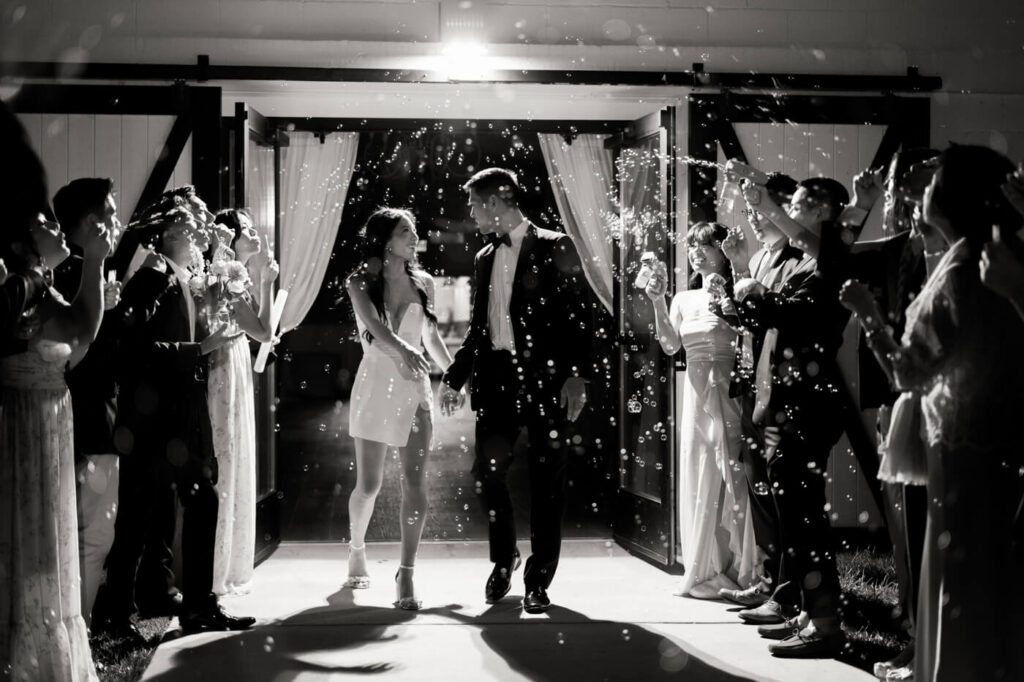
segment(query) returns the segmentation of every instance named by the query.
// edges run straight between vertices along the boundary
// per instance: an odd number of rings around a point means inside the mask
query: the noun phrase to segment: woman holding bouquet
[[[687,254],[693,274],[692,288],[674,295],[670,307],[666,302],[667,274],[664,263],[658,262],[644,291],[654,304],[656,334],[663,351],[670,356],[683,349],[687,367],[680,419],[679,522],[683,564],[686,569],[676,595],[718,600],[720,589],[746,588],[756,579],[757,551],[748,504],[748,485],[739,457],[741,446],[740,404],[728,395],[738,333],[710,309],[713,301],[707,287],[712,279],[731,280],[731,270],[720,245],[730,231],[722,224],[702,222],[692,226],[687,237]]]
[[[254,570],[256,489],[256,442],[253,374],[248,339],[242,334],[217,350],[211,356],[208,383],[209,404],[215,452],[219,467],[217,487],[220,500],[215,544],[213,590],[218,595],[246,593]],[[248,213],[243,210],[225,210],[216,215],[205,277],[204,316],[212,331],[223,325],[235,325],[248,336],[262,342],[271,341],[270,314],[273,282],[278,274],[278,266],[262,242]],[[257,276],[258,290],[254,286],[250,271]]]

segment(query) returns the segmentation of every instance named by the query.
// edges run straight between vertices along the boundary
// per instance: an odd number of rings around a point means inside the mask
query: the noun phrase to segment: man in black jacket
[[[802,613],[779,624],[761,626],[758,631],[765,637],[782,640],[769,647],[775,656],[800,657],[829,656],[839,652],[844,642],[838,618],[840,591],[834,544],[826,505],[825,480],[829,452],[842,433],[842,405],[838,393],[842,385],[835,360],[848,314],[839,304],[836,278],[808,254],[774,292],[752,278],[738,281],[734,289],[740,323],[765,338],[755,365],[756,401],[752,420],[764,425],[765,453],[771,490],[778,515],[783,552],[780,581],[790,581],[801,589]],[[804,245],[833,241],[837,218],[849,195],[840,183],[823,177],[801,181],[786,215],[797,228],[790,237]],[[775,206],[760,187],[758,191],[770,208]],[[771,600],[759,608],[764,610],[778,604]],[[748,201],[756,207],[758,200],[748,192]],[[772,220],[786,233],[782,218]]]
[[[91,622],[92,609],[102,577],[104,562],[113,540],[118,501],[119,463],[112,442],[116,405],[116,385],[113,360],[115,349],[113,327],[108,317],[91,345],[74,350],[66,377],[71,396],[74,421],[74,445],[77,489],[79,557],[80,561],[82,612],[87,624]],[[112,242],[120,228],[113,192],[113,182],[108,178],[79,178],[61,188],[53,198],[54,211],[72,254],[54,270],[54,288],[68,301],[74,300],[82,279],[83,247],[88,231],[98,224],[103,225]],[[120,284],[113,282],[104,285],[104,309],[109,312],[119,301]]]
[[[206,630],[235,630],[250,627],[254,619],[230,617],[221,610],[212,591],[213,560],[218,501],[214,486],[217,475],[207,401],[207,355],[231,339],[223,328],[200,342],[195,342],[196,304],[190,291],[187,266],[199,229],[188,210],[179,206],[161,214],[151,229],[156,249],[125,286],[118,317],[122,330],[118,359],[118,411],[113,445],[121,456],[120,506],[114,542],[108,560],[107,583],[108,601],[106,629],[117,633],[132,632],[133,593],[137,569],[152,530],[152,519],[160,517],[169,495],[176,493],[183,507],[182,550],[183,558],[181,627],[187,632]]]
[[[443,378],[442,407],[449,414],[461,401],[461,388],[471,381],[471,406],[477,413],[474,469],[489,522],[490,560],[495,564],[484,591],[488,602],[499,601],[510,589],[511,574],[520,563],[512,505],[506,481],[514,443],[525,426],[529,440],[528,458],[531,505],[531,554],[526,564],[524,609],[532,614],[545,611],[551,606],[547,591],[558,564],[564,511],[567,461],[566,424],[577,419],[586,401],[584,377],[589,376],[589,313],[582,267],[575,246],[567,235],[535,227],[519,209],[521,190],[514,172],[493,167],[475,174],[465,185],[473,217],[484,235],[494,235],[494,241],[476,254],[474,307],[469,331]]]

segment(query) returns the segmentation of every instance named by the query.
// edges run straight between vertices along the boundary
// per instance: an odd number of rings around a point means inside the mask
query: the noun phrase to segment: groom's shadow
[[[476,617],[451,610],[448,615],[459,622],[479,627],[484,643],[514,670],[530,679],[557,682],[568,679],[591,680],[686,680],[694,682],[736,682],[749,679],[725,671],[686,651],[670,639],[636,624],[592,619],[583,614],[564,607],[552,606],[545,619],[524,617],[518,603],[507,601],[495,604]]]
[[[203,679],[286,679],[304,672],[362,674],[384,673],[393,669],[394,663],[385,661],[356,665],[334,665],[315,661],[319,653],[346,650],[354,651],[365,645],[397,639],[395,635],[385,635],[387,628],[410,622],[419,614],[442,612],[447,613],[451,607],[414,612],[388,607],[356,605],[352,588],[343,588],[327,597],[327,605],[305,610],[283,619],[259,624],[253,628],[175,650],[168,662],[169,668],[147,678],[167,682]],[[179,629],[164,636],[163,643],[185,637]]]

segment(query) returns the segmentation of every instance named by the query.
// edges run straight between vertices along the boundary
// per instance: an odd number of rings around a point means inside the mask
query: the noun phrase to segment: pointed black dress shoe
[[[519,566],[522,561],[518,552],[513,558],[511,566],[505,565],[495,564],[494,568],[487,581],[485,588],[485,595],[487,603],[494,603],[500,600],[509,592],[511,585],[511,578],[513,573]]]
[[[551,606],[551,601],[547,594],[546,589],[541,586],[536,588],[528,589],[526,595],[523,600],[523,608],[526,613],[535,614],[545,613]]]
[[[255,622],[255,618],[249,617],[237,617],[226,614],[218,604],[214,604],[203,611],[183,614],[180,620],[181,629],[188,633],[206,631],[233,631],[249,629]]]

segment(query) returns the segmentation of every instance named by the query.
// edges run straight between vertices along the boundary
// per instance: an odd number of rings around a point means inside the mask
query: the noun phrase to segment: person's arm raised
[[[46,337],[51,340],[70,343],[74,346],[92,343],[99,329],[103,314],[103,263],[109,251],[109,246],[104,227],[98,223],[91,226],[85,236],[81,284],[71,305],[60,313],[46,326]]]

